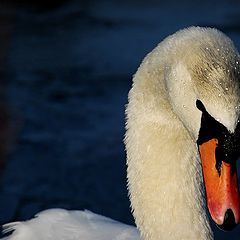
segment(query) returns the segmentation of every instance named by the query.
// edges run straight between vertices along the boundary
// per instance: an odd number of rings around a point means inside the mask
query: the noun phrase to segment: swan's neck
[[[153,77],[149,78],[148,73],[142,66],[135,77],[135,82],[131,91],[129,104],[127,109],[128,123],[127,125],[126,144],[128,159],[128,176],[130,196],[136,223],[141,232],[143,239],[148,240],[179,240],[196,239],[201,240],[212,239],[211,231],[209,226],[203,201],[202,190],[202,173],[200,164],[198,158],[198,152],[196,144],[191,138],[183,125],[174,114],[172,110],[166,93],[164,83]],[[163,70],[159,69],[155,76],[163,77]]]

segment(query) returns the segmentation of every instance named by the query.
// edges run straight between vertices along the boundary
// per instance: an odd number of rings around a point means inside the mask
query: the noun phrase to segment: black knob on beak
[[[217,225],[221,230],[228,231],[232,230],[237,224],[236,224],[234,215],[232,210],[230,209],[228,209],[225,214],[224,221],[222,225]]]

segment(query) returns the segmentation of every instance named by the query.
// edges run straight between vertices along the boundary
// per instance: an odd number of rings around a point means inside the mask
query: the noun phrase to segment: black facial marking
[[[200,111],[205,112],[206,112],[206,110],[203,104],[200,100],[197,100],[196,102],[196,106]]]
[[[236,162],[240,155],[240,125],[238,122],[234,133],[230,133],[224,125],[217,121],[209,114],[201,101],[197,99],[196,104],[197,108],[202,112],[201,125],[197,142],[198,146],[214,138],[218,140],[218,144],[215,152],[216,160],[216,165],[215,165],[219,175],[221,174],[221,169],[222,161],[232,164],[234,173],[236,170]]]

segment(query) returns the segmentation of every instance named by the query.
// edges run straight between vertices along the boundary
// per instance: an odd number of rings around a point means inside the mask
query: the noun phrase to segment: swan
[[[210,28],[191,27],[179,31],[163,40],[153,51],[146,56],[133,78],[133,84],[129,94],[129,102],[126,108],[126,129],[125,142],[127,154],[127,171],[129,195],[133,212],[137,227],[129,226],[87,211],[68,211],[61,209],[55,209],[44,211],[31,220],[25,222],[9,223],[4,226],[4,232],[14,232],[3,239],[7,240],[49,240],[53,239],[72,240],[82,239],[87,240],[129,240],[133,239],[156,240],[185,240],[189,239],[208,240],[213,239],[213,235],[209,222],[207,211],[215,223],[224,230],[232,230],[240,221],[239,197],[236,164],[240,154],[240,125],[239,121],[240,105],[240,59],[239,54],[231,40],[218,30]]]

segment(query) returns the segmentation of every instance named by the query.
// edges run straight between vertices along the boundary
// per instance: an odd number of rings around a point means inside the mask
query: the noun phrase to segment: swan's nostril
[[[222,225],[218,225],[219,228],[225,231],[229,231],[233,229],[237,224],[236,224],[234,215],[232,210],[230,209],[228,209],[225,214],[224,221]]]

